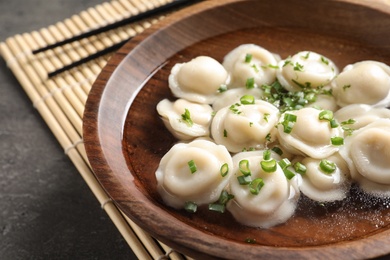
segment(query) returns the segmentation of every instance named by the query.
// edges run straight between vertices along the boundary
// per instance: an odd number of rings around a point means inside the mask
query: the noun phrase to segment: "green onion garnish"
[[[219,200],[218,198],[218,203],[221,204],[226,205],[228,201],[234,198],[234,195],[233,194],[229,194],[226,190],[223,190],[220,195]]]
[[[193,202],[189,201],[188,201],[186,202],[185,203],[184,208],[187,212],[194,213],[197,211],[197,204]]]
[[[336,169],[337,168],[335,163],[325,159],[321,160],[321,161],[319,165],[321,170],[321,171],[325,173],[326,174],[332,174]]]
[[[340,137],[335,137],[331,138],[331,141],[332,145],[339,146],[344,144],[344,138]]]
[[[194,160],[190,160],[189,162],[188,160],[188,165],[192,175],[194,173],[198,170],[197,169],[196,165],[194,161]]]
[[[282,124],[284,128],[284,132],[287,133],[291,133],[292,130],[295,123],[297,119],[297,116],[293,114],[289,114],[287,112],[284,116],[284,122],[283,120]]]
[[[333,112],[329,110],[324,110],[320,112],[319,115],[319,120],[323,120],[330,121],[333,119]]]
[[[276,146],[271,149],[272,150],[276,153],[281,156],[283,153],[282,149],[280,149],[280,148]]]
[[[353,119],[348,119],[348,120],[341,122],[342,127],[343,126],[353,124],[357,121]]]
[[[255,97],[252,95],[245,95],[241,97],[240,100],[241,104],[247,105],[252,104],[256,103],[255,102]]]
[[[261,167],[264,171],[269,173],[274,172],[275,172],[277,168],[277,164],[276,160],[272,159],[267,161],[264,160],[260,162]]]
[[[291,163],[288,158],[285,158],[281,160],[278,162],[279,165],[283,170],[292,165],[291,164]]]
[[[219,88],[218,87],[218,92],[221,93],[225,92],[226,90],[227,92],[227,85],[225,84],[221,84]]]
[[[271,158],[271,151],[268,149],[264,151],[263,154],[263,159],[266,160],[270,160]]]
[[[192,126],[193,124],[193,122],[190,115],[190,111],[186,108],[185,107],[185,111],[181,116],[182,120],[189,126]]]
[[[251,194],[256,195],[258,195],[261,189],[264,185],[264,182],[262,178],[257,178],[253,180],[252,180],[250,184],[249,185],[249,189]]]
[[[335,119],[332,119],[330,122],[331,129],[332,128],[337,128],[339,125]]]
[[[211,211],[219,212],[220,213],[224,213],[225,211],[226,206],[224,204],[212,203],[210,205],[209,203],[208,209]]]
[[[239,169],[240,171],[243,175],[247,176],[251,174],[251,172],[249,168],[249,161],[245,159],[239,162]]]
[[[246,85],[245,85],[247,89],[251,89],[255,87],[255,82],[254,78],[248,78],[246,81]]]
[[[246,175],[240,175],[242,176],[238,176],[237,179],[240,185],[248,185],[252,180],[250,175],[244,176]]]
[[[287,168],[286,167],[283,171],[285,175],[285,177],[289,180],[291,180],[295,175],[296,174]]]
[[[229,167],[227,163],[225,163],[221,166],[220,170],[221,176],[224,177],[228,174],[229,170]]]
[[[223,134],[224,137],[227,137],[228,135],[227,131],[228,130],[224,129]]]
[[[252,59],[253,55],[252,57],[252,54],[248,54],[250,53],[246,54],[245,59],[245,63],[250,63]]]
[[[298,173],[302,175],[306,173],[307,169],[305,165],[299,162],[296,162],[294,165],[294,170]]]

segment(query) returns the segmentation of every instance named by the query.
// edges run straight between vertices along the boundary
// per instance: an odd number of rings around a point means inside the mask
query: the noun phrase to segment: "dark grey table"
[[[33,107],[28,97],[2,59],[0,59],[0,259],[135,259],[134,255],[112,222],[104,211],[76,169],[66,155],[39,114]],[[70,16],[104,1],[104,0],[0,0],[0,42],[16,34],[39,29],[63,20]]]

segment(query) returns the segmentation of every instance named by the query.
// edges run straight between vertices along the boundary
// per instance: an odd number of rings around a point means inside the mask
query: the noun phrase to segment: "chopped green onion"
[[[244,176],[246,175],[240,175],[242,176],[238,176],[237,179],[240,185],[248,185],[252,180],[250,175]]]
[[[351,87],[350,83],[349,85],[344,85],[343,87],[344,92],[345,91],[349,88]]]
[[[265,138],[266,141],[270,142],[271,140],[271,133],[268,133]]]
[[[284,116],[284,119],[285,121],[296,122],[297,118],[297,116],[293,114],[289,114],[287,112]]]
[[[319,120],[323,120],[330,121],[333,119],[333,112],[329,110],[324,110],[320,112],[319,115]]]
[[[295,70],[293,71],[303,71],[304,69],[303,65],[297,62],[296,62],[293,69]]]
[[[252,67],[257,74],[259,71],[259,70],[256,64],[254,64],[250,67]]]
[[[253,77],[252,78],[248,78],[246,81],[246,85],[245,85],[247,89],[251,89],[255,87],[255,81]]]
[[[234,198],[234,195],[233,194],[229,194],[226,190],[223,190],[220,195],[220,196],[218,200],[218,204],[221,204],[226,205],[228,201]]]
[[[218,87],[218,92],[221,93],[225,92],[226,90],[227,92],[227,85],[225,84],[221,84],[219,88]]]
[[[271,158],[271,151],[268,149],[264,151],[263,154],[263,159],[266,160],[270,160]]]
[[[277,168],[277,164],[276,160],[272,159],[267,161],[264,160],[260,162],[261,167],[264,171],[269,173],[274,172],[275,172]]]
[[[341,122],[342,127],[343,126],[353,124],[357,121],[353,119],[348,119],[348,120]]]
[[[297,119],[297,116],[293,114],[289,114],[287,112],[284,116],[284,122],[283,120],[282,124],[284,128],[284,132],[287,133],[291,133],[292,130],[295,123]]]
[[[337,123],[337,120],[333,119],[330,121],[330,124],[331,128],[336,128],[340,125]]]
[[[255,97],[252,95],[245,95],[241,97],[240,100],[241,104],[247,105],[250,104],[254,104],[255,102]]]
[[[329,59],[328,61],[325,57],[321,56],[321,62],[322,62],[327,65],[329,65]]]
[[[197,211],[197,204],[193,202],[189,201],[188,201],[186,202],[185,203],[184,208],[187,212],[194,213]]]
[[[225,163],[221,166],[220,170],[221,176],[224,177],[228,174],[229,170],[229,167],[227,163]]]
[[[310,55],[310,52],[307,52],[305,56],[301,56],[303,57],[301,58],[308,59]]]
[[[252,180],[250,184],[249,185],[249,189],[251,194],[256,195],[258,195],[261,189],[264,185],[264,182],[262,178],[257,178],[253,180]]]
[[[278,162],[279,165],[283,170],[292,165],[291,164],[291,163],[288,158],[285,158],[281,160]]]
[[[228,108],[235,114],[241,114],[241,110],[240,112],[239,109],[236,107],[241,106],[240,104],[236,103],[234,104],[233,104]]]
[[[268,121],[268,120],[270,116],[270,114],[268,113],[264,113],[263,118],[267,123]]]
[[[192,175],[194,173],[198,170],[197,169],[196,165],[194,161],[194,160],[190,160],[189,162],[188,160],[188,165]]]
[[[253,55],[252,57],[252,54],[248,54],[250,53],[246,54],[245,59],[245,63],[250,63],[252,59]]]
[[[209,203],[208,209],[211,211],[219,212],[220,213],[224,213],[225,211],[226,206],[224,204],[212,203],[210,205]]]
[[[285,175],[285,177],[289,180],[291,180],[294,176],[295,178],[295,173],[290,170],[287,168],[286,167],[283,171]]]
[[[189,126],[192,126],[193,124],[193,122],[190,115],[190,111],[186,108],[185,107],[185,111],[181,116],[182,120]]]
[[[323,159],[322,161],[321,159],[320,165],[319,165],[322,172],[324,172],[326,174],[331,174],[335,171],[337,167],[335,163],[325,159]]]
[[[227,131],[228,130],[224,129],[223,134],[224,137],[227,137],[228,135]]]
[[[239,162],[239,169],[240,171],[243,175],[247,176],[251,174],[251,172],[249,168],[249,161],[245,159]]]
[[[283,153],[282,149],[280,149],[280,148],[276,146],[271,149],[276,153],[281,156]]]
[[[331,141],[332,145],[339,146],[344,144],[344,138],[340,137],[335,137],[331,138]]]
[[[305,165],[299,162],[296,162],[294,165],[294,170],[298,173],[302,175],[306,173],[307,169]]]

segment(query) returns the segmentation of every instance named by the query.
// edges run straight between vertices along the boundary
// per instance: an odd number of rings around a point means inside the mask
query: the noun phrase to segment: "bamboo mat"
[[[173,0],[115,0],[97,5],[65,20],[33,32],[20,34],[11,37],[0,43],[0,53],[3,58],[31,100],[33,105],[39,112],[60,144],[83,178],[97,199],[135,254],[140,259],[188,259],[188,258],[151,237],[128,218],[113,204],[95,177],[89,164],[84,147],[82,135],[82,118],[87,97],[93,83],[109,58],[110,54],[96,59],[48,79],[48,73],[95,53],[135,35],[140,33],[163,17],[156,17],[116,29],[47,51],[33,55],[31,51],[63,40],[87,31],[137,14],[172,1]]]

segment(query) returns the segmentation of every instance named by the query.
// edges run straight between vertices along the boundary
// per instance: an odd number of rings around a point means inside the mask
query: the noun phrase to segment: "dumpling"
[[[357,182],[362,190],[369,194],[381,197],[390,197],[390,119],[379,119],[358,130],[354,131],[352,135],[345,138],[345,144],[340,150],[340,155],[347,161],[352,179]]]
[[[361,104],[352,104],[344,107],[335,112],[334,115],[338,122],[345,124],[345,127],[355,130],[363,127],[381,118],[386,118],[390,119],[390,110],[386,108],[375,108],[369,105]]]
[[[302,155],[318,159],[326,158],[338,151],[339,147],[340,146],[332,144],[332,139],[337,137],[341,138],[343,134],[341,127],[336,125],[332,126],[333,120],[333,113],[330,111],[317,109],[308,107],[293,111],[287,111],[281,115],[278,126],[278,138],[281,145],[288,151],[297,155]]]
[[[279,62],[276,76],[281,85],[288,91],[299,91],[306,87],[315,88],[325,86],[331,82],[338,73],[338,69],[334,63],[329,59],[317,53],[309,51],[302,51],[286,59]]]
[[[259,87],[264,84],[270,84],[275,81],[276,75],[276,67],[280,57],[257,45],[253,44],[243,44],[234,49],[226,55],[222,63],[226,70],[230,73],[231,81],[229,87],[233,88],[242,87],[250,88]]]
[[[225,188],[229,181],[230,176],[232,176],[232,170],[222,173],[221,168],[225,165],[227,169],[233,169],[232,159],[229,153],[224,146],[219,145],[207,140],[195,140],[189,143],[179,143],[174,145],[163,157],[156,172],[157,186],[157,190],[166,204],[177,209],[183,208],[187,202],[191,202],[200,205],[211,203],[217,201],[221,193]]]
[[[287,221],[294,213],[300,194],[295,185],[290,183],[285,176],[283,171],[276,161],[280,160],[277,154],[271,153],[271,158],[265,161],[270,162],[274,159],[276,164],[273,171],[269,172],[263,169],[261,162],[265,160],[264,151],[241,152],[233,156],[234,174],[230,180],[229,191],[235,197],[227,203],[227,209],[237,221],[245,225],[255,227],[268,228]],[[246,182],[242,180],[245,172],[247,176]]]
[[[210,105],[204,104],[200,104],[188,101],[184,99],[179,99],[173,102],[169,101],[168,99],[164,99],[158,103],[157,110],[167,128],[174,136],[180,140],[188,140],[193,139],[197,137],[209,136],[210,132],[210,126],[213,114],[213,110]]]
[[[334,80],[332,83],[333,93],[337,101],[338,105],[342,107],[351,104],[365,104],[383,107],[390,105],[390,67],[383,63],[375,61],[362,61],[346,66],[343,70]]]
[[[320,202],[330,202],[345,199],[350,188],[349,171],[347,164],[341,156],[337,153],[325,159],[315,159],[307,157],[300,162],[307,168],[305,174],[301,175],[302,181],[300,185],[300,191],[312,200]]]
[[[224,145],[230,152],[235,153],[247,149],[256,148],[254,149],[264,148],[266,142],[274,140],[276,137],[276,130],[275,125],[277,124],[279,117],[279,110],[274,106],[266,101],[256,100],[252,97],[253,103],[250,104],[236,103],[230,106],[220,109],[213,118],[211,126],[211,131],[212,137],[218,145],[219,144]]]
[[[233,88],[235,89],[230,89],[224,92],[220,93],[218,97],[214,102],[212,105],[213,108],[216,112],[222,108],[237,103],[239,103],[241,98],[242,97],[246,95],[250,95],[254,97],[255,99],[259,99],[262,97],[263,91],[259,88],[254,89],[238,88]]]
[[[214,100],[219,89],[229,83],[229,74],[219,62],[213,58],[206,56],[199,56],[186,63],[179,63],[174,65],[169,76],[168,81],[170,89],[174,96],[187,99],[187,100],[204,104],[211,104]]]

